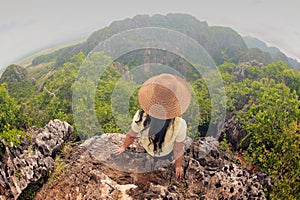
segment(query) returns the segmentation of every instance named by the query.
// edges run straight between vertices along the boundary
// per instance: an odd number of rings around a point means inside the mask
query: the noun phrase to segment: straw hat
[[[189,86],[185,80],[177,76],[170,74],[160,74],[160,75],[152,77],[145,82],[140,89],[138,93],[138,98],[141,108],[149,115],[158,119],[169,119],[174,118],[183,114],[187,109],[190,103],[191,99],[191,94]]]

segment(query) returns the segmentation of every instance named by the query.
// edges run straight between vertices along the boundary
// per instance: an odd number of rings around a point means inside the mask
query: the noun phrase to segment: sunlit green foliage
[[[17,104],[16,100],[9,95],[6,88],[6,84],[1,84],[0,87],[0,140],[4,139],[5,141],[9,143],[11,142],[15,145],[20,143],[20,141],[25,134],[23,131],[19,130],[22,119],[20,119],[21,114],[20,113],[20,106],[18,105]]]
[[[243,127],[248,133],[241,143],[250,138],[249,147],[243,152],[251,165],[255,165],[261,170],[268,173],[273,177],[275,184],[272,190],[269,194],[271,198],[278,199],[299,199],[299,194],[298,189],[300,186],[300,165],[299,160],[300,156],[300,152],[299,148],[300,144],[299,126],[300,122],[300,109],[299,97],[297,94],[300,85],[298,83],[300,77],[298,73],[290,69],[285,65],[280,62],[265,66],[261,68],[254,66],[247,67],[243,79],[239,79],[235,74],[229,74],[232,69],[229,64],[218,67],[222,70],[224,70],[227,77],[231,75],[230,79],[236,81],[226,83],[227,99],[227,109],[228,113],[235,113]]]
[[[0,111],[0,131],[3,131],[5,125],[11,124],[15,125],[17,122],[17,114],[20,108],[19,104],[18,106],[16,100],[11,97],[10,96],[7,91],[6,86],[6,84],[2,84],[1,86],[0,84],[0,100],[1,104]]]
[[[42,83],[40,91],[37,95],[33,96],[27,100],[28,105],[26,106],[26,110],[31,118],[32,125],[43,126],[51,120],[56,118],[62,120],[66,121],[69,123],[73,124],[72,109],[72,89],[74,81],[77,75],[77,72],[80,67],[81,63],[84,61],[85,57],[83,53],[79,53],[73,57],[71,62],[64,63],[62,67],[56,71]]]
[[[210,121],[211,117],[211,101],[208,90],[205,83],[203,79],[198,79],[192,84],[193,90],[194,91],[198,101],[200,113],[200,119],[196,119],[199,120],[199,124],[204,124]],[[191,118],[195,118],[194,116],[190,116]]]
[[[138,89],[141,83],[136,83],[129,77],[126,81],[122,79],[123,73],[134,66],[134,60],[127,60],[128,67],[121,63],[115,62],[101,52],[93,55],[86,60],[83,53],[76,54],[70,61],[50,70],[47,75],[40,79],[37,86],[11,84],[8,92],[6,83],[0,86],[0,127],[1,139],[18,144],[23,135],[21,127],[32,125],[43,126],[50,120],[57,118],[68,122],[75,126],[82,127],[86,138],[103,131],[107,133],[118,132],[126,132],[130,127],[130,123],[133,115],[139,107],[137,96]],[[225,83],[227,101],[226,108],[227,116],[236,115],[239,123],[244,131],[248,133],[241,143],[247,140],[250,142],[247,148],[242,151],[249,163],[256,166],[261,170],[270,174],[275,182],[272,191],[268,191],[271,198],[278,199],[299,199],[297,188],[300,188],[300,168],[299,135],[300,113],[299,109],[300,79],[300,72],[296,72],[280,62],[274,63],[264,66],[248,66],[244,64],[237,65],[229,62],[225,62],[217,67]],[[187,121],[202,125],[210,124],[216,126],[220,116],[221,109],[212,106],[225,104],[221,100],[222,92],[218,91],[219,83],[211,77],[201,78],[195,75],[193,70],[187,68],[179,72],[187,76],[197,101],[193,102],[199,106],[200,116],[186,116]],[[75,124],[72,106],[75,100],[77,104],[76,113],[78,119]],[[221,144],[221,148],[228,151],[230,146],[225,139]],[[88,66],[87,70],[81,71],[82,75],[77,76],[81,66]],[[197,127],[189,127],[189,131],[196,131]],[[210,81],[210,91],[207,85],[207,81]],[[23,89],[29,94],[22,95]],[[20,97],[17,102],[14,97]],[[135,59],[132,55],[129,59]],[[176,63],[171,64],[177,67]]]
[[[287,192],[289,192],[289,198],[293,197],[294,199],[298,189],[292,189],[298,184],[299,187],[299,159],[300,155],[299,146],[299,134],[295,128],[299,122],[300,114],[298,97],[295,91],[291,93],[289,88],[283,84],[275,84],[274,80],[263,79],[259,82],[252,82],[256,91],[255,99],[247,112],[241,114],[240,119],[244,126],[245,130],[250,131],[246,137],[250,137],[251,141],[247,151],[248,157],[251,163],[258,166],[262,170],[267,172],[275,178],[276,182],[276,190],[283,190],[286,185],[286,178],[289,177],[290,181],[290,185]],[[280,194],[272,193],[274,196],[282,198],[288,194]]]

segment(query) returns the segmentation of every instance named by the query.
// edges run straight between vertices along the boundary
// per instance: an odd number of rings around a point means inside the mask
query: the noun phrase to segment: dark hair
[[[143,122],[144,129],[140,131],[142,132],[146,129],[149,128],[148,136],[149,140],[149,147],[152,143],[154,147],[154,151],[155,155],[160,149],[161,151],[162,145],[164,142],[166,133],[172,121],[173,123],[174,121],[174,119],[169,119],[163,120],[152,117],[147,114],[146,118]],[[136,122],[135,120],[136,123],[141,122],[143,118],[144,110],[140,110],[139,113],[139,118]]]

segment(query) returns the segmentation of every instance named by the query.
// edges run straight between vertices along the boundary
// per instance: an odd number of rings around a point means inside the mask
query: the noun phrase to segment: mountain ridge
[[[132,18],[127,18],[123,20],[113,22],[108,26],[92,33],[85,42],[69,47],[61,49],[51,54],[40,56],[33,60],[32,64],[35,65],[52,60],[56,61],[57,65],[59,65],[70,59],[74,55],[80,52],[84,52],[86,55],[100,42],[108,38],[117,33],[135,28],[152,27],[169,28],[187,35],[195,40],[205,48],[211,56],[217,65],[222,64],[230,56],[232,62],[237,63],[250,60],[242,60],[244,59],[243,55],[247,53],[248,49],[241,35],[231,28],[230,27],[208,26],[207,22],[203,22],[192,16],[187,14],[177,14],[157,15],[159,14],[151,16],[147,15],[138,15]],[[252,60],[257,58],[251,54],[245,58]],[[264,56],[258,61],[268,64],[266,60],[263,60]]]
[[[269,47],[266,46],[262,48],[263,44],[259,46],[255,45],[253,46],[249,45],[249,40],[246,39],[233,29],[229,27],[215,26],[209,26],[207,22],[199,20],[193,16],[186,14],[172,13],[165,15],[156,14],[151,16],[147,15],[137,15],[132,18],[127,18],[123,20],[115,21],[108,26],[93,32],[87,39],[86,41],[78,44],[60,49],[50,54],[43,55],[35,58],[32,63],[34,65],[40,64],[42,62],[46,62],[55,60],[58,65],[62,64],[76,54],[82,51],[87,55],[98,43],[105,40],[113,35],[130,29],[148,27],[156,27],[167,28],[175,30],[185,34],[194,39],[206,49],[218,66],[225,61],[230,61],[236,64],[249,61],[254,59],[267,64],[281,60],[294,69],[300,69],[300,63],[298,63],[296,59],[289,58],[277,48]],[[226,60],[229,56],[230,60]]]
[[[274,61],[278,61],[281,60],[287,64],[292,68],[296,70],[296,69],[300,69],[300,63],[294,58],[289,57],[282,52],[281,52],[279,48],[273,46],[269,46],[264,42],[256,38],[248,36],[244,36],[243,38],[246,44],[249,49],[253,48],[260,49],[261,51],[269,53],[272,58]]]

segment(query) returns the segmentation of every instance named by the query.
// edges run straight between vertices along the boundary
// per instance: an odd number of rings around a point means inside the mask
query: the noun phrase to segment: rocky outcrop
[[[247,62],[244,62],[240,63],[235,67],[234,74],[237,75],[237,80],[240,81],[244,80],[244,79],[248,78],[249,74],[248,74],[246,69],[248,69],[246,68],[252,66],[256,66],[260,68],[261,68],[265,65],[264,64],[255,60],[251,60]]]
[[[61,147],[64,142],[73,137],[73,128],[68,123],[57,120],[49,122],[44,128],[35,130],[31,133],[28,133],[27,137],[23,143],[15,147],[7,144],[4,140],[2,141],[3,147],[3,151],[0,155],[1,162],[0,165],[0,199],[17,199],[25,188],[34,183],[47,176],[54,166],[54,155]],[[28,136],[32,134],[32,139]]]
[[[224,137],[226,137],[227,141],[230,143],[233,150],[237,151],[240,149],[246,149],[249,145],[250,139],[245,139],[244,138],[248,133],[247,131],[242,128],[242,124],[237,120],[237,116],[234,114],[230,114],[232,115],[228,115],[227,119],[224,124],[222,136],[222,137],[219,138],[221,139]],[[244,140],[242,143],[243,138]]]
[[[250,138],[245,138],[245,135],[246,137],[248,133],[245,129],[244,131],[243,125],[238,118],[238,114],[235,112],[231,113],[227,113],[226,119],[222,130],[222,137],[219,138],[221,139],[226,136],[227,141],[231,144],[232,148],[236,151],[240,149],[245,149],[249,146]],[[238,81],[242,81],[247,78],[249,78],[249,73],[247,69],[247,68],[252,66],[256,66],[260,68],[263,68],[264,64],[255,60],[251,60],[251,61],[241,63],[235,66],[235,68],[233,72],[233,74],[235,74]],[[250,95],[245,95],[241,98],[236,99],[235,104],[235,109],[240,111],[247,112],[254,102],[250,100]]]
[[[41,130],[39,131],[35,134],[33,134],[32,140],[32,144],[45,156],[49,156],[53,157],[55,153],[59,150],[62,144],[66,141],[71,138],[73,132],[73,128],[68,123],[59,121],[60,120],[55,120],[53,121],[52,121]]]
[[[88,139],[82,144],[73,146],[68,154],[61,156],[63,167],[59,168],[59,163],[55,163],[54,158],[61,148],[64,142],[73,139],[73,128],[68,124],[55,119],[42,129],[32,131],[32,138],[25,140],[23,144],[16,147],[10,146],[3,141],[4,148],[1,156],[0,171],[0,199],[24,199],[24,191],[36,183],[46,179],[52,173],[57,175],[47,181],[37,193],[34,199],[166,199],[267,199],[263,189],[272,187],[271,179],[263,173],[248,171],[230,154],[219,150],[217,139],[210,137],[189,139],[185,140],[184,169],[184,176],[179,179],[175,178],[174,162],[170,161],[165,162],[155,160],[146,153],[138,140],[125,152],[117,156],[113,154],[114,149],[124,142],[124,134],[105,134]]]
[[[219,150],[217,140],[211,137],[197,138],[186,142],[184,160],[184,177],[176,180],[174,172],[175,171],[173,163],[165,165],[153,164],[151,159],[149,160],[137,140],[126,152],[118,156],[112,154],[114,148],[122,143],[125,135],[117,134],[102,135],[91,138],[81,145],[74,148],[70,154],[64,161],[67,165],[63,173],[51,183],[47,183],[36,195],[36,199],[148,199],[267,199],[263,188],[267,188],[271,186],[271,179],[264,174],[260,173],[253,173],[243,168],[236,159],[225,152]],[[153,171],[138,171],[143,168],[152,167]]]
[[[26,69],[20,66],[16,65],[11,65],[7,67],[0,78],[0,83],[6,82],[9,83],[14,83],[21,82],[27,79],[27,74]]]

